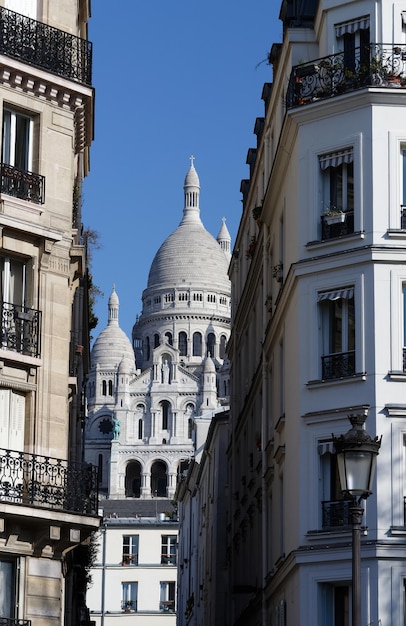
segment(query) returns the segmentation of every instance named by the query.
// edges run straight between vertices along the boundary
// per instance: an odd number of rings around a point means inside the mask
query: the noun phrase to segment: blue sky
[[[92,17],[89,24],[89,38],[93,43],[93,83],[96,89],[95,136],[91,151],[91,170],[84,186],[83,219],[85,226],[99,232],[101,248],[93,252],[92,269],[94,281],[104,293],[95,306],[100,325],[93,332],[94,339],[107,324],[107,300],[114,283],[120,300],[120,326],[129,336],[137,314],[141,312],[141,299],[152,260],[161,243],[178,225],[182,216],[184,178],[190,164],[189,158],[193,153],[201,184],[200,200],[201,218],[207,230],[217,236],[223,215],[234,241],[242,211],[240,180],[248,177],[247,150],[257,144],[253,131],[256,117],[263,116],[264,109],[261,97],[263,83],[272,81],[272,70],[265,60],[272,44],[282,39],[278,0],[238,0],[234,3],[209,0],[144,0],[119,0],[112,6],[97,0],[92,2]]]

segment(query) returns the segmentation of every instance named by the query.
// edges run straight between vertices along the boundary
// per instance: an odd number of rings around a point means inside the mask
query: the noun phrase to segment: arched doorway
[[[126,497],[131,497],[140,498],[141,492],[141,464],[137,461],[132,461],[126,466],[125,483],[125,493]]]
[[[152,495],[159,497],[167,497],[167,486],[168,480],[167,471],[167,467],[165,463],[161,461],[157,461],[152,464],[151,470],[151,491]]]

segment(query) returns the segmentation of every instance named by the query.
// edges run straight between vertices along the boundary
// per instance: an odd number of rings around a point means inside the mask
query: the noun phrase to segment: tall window
[[[320,443],[318,449],[320,461],[321,495],[321,504],[322,528],[331,528],[347,526],[350,524],[349,509],[351,501],[343,499],[338,473],[337,458],[333,442],[329,441]]]
[[[139,535],[123,535],[123,542],[122,565],[138,565],[139,541]]]
[[[168,401],[163,401],[161,402],[162,412],[162,430],[168,430],[169,424],[169,406],[170,406]]]
[[[220,338],[220,344],[219,353],[220,359],[225,359],[226,355],[226,350],[227,340],[225,335],[222,335]]]
[[[31,18],[36,19],[37,17],[37,0],[6,0],[5,7],[9,9],[17,12]]]
[[[26,263],[18,259],[0,256],[1,286],[1,292],[2,302],[8,303],[21,306],[26,306],[27,277],[27,270]]]
[[[200,332],[195,332],[193,335],[193,356],[202,356],[202,336]]]
[[[176,565],[177,549],[177,535],[162,535],[161,542],[161,564],[165,564]]]
[[[178,344],[179,352],[180,356],[187,356],[187,336],[186,332],[182,331],[179,333],[178,340]]]
[[[406,372],[406,285],[404,284],[402,289],[403,293],[403,371]]]
[[[214,333],[209,333],[207,337],[207,351],[206,356],[209,356],[214,357],[215,355],[215,344],[216,342]]]
[[[160,601],[159,610],[165,612],[175,612],[175,582],[169,581],[171,582],[160,582]]]
[[[25,413],[25,394],[6,388],[0,388],[0,436],[1,446],[8,449],[22,451],[24,448],[24,435]]]
[[[321,317],[322,349],[322,379],[333,379],[353,375],[355,371],[355,323],[354,292],[353,288],[345,288],[339,290],[319,293],[318,299]]]
[[[354,232],[354,182],[353,149],[350,148],[323,155],[319,157],[320,166],[322,173],[322,238],[326,239]]]
[[[322,614],[322,623],[331,626],[350,626],[350,590],[349,585],[339,583],[341,584],[328,583],[330,584],[321,584]]]
[[[122,610],[127,611],[132,611],[136,612],[137,610],[138,582],[122,582]]]
[[[3,148],[2,159],[3,163],[13,166],[21,170],[28,171],[32,171],[32,152],[33,120],[31,117],[9,109],[4,109],[3,114]]]
[[[15,565],[14,561],[0,559],[0,616],[12,618],[15,614],[15,600],[14,593],[15,571]]]

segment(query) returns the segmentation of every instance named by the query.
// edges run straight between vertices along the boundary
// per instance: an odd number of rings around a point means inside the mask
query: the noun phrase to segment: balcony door
[[[24,15],[33,19],[37,19],[37,0],[5,0],[5,6],[6,8]]]

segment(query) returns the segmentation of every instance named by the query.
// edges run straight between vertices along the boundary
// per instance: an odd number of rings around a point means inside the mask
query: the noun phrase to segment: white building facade
[[[233,329],[229,344],[231,368],[231,412],[229,545],[230,555],[230,624],[321,625],[347,626],[351,622],[351,528],[347,503],[339,489],[332,435],[344,434],[349,428],[348,414],[364,414],[366,430],[373,436],[383,435],[373,493],[366,503],[361,553],[362,597],[362,624],[404,626],[406,570],[405,517],[406,408],[405,323],[406,264],[405,241],[406,137],[405,114],[406,2],[283,1],[280,14],[283,24],[283,43],[273,45],[268,59],[273,67],[273,83],[264,85],[265,116],[256,120],[257,148],[249,150],[250,179],[243,182],[244,209],[230,270],[233,289]]]

